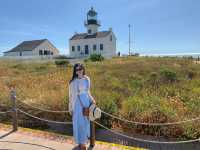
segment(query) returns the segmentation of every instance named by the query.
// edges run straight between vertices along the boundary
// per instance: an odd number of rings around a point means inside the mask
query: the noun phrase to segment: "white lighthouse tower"
[[[85,26],[87,29],[87,33],[90,34],[94,34],[98,32],[98,27],[100,27],[101,26],[99,21],[97,19],[97,13],[93,8],[92,6],[91,9],[88,11],[87,16],[87,20],[85,22]]]

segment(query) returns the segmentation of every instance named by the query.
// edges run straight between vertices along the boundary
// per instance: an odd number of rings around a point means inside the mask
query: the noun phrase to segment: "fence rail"
[[[0,110],[0,114],[6,114],[12,112],[11,110],[9,111],[1,112]]]
[[[131,123],[136,125],[140,125],[153,126],[164,126],[175,125],[182,124],[186,123],[200,120],[200,117],[198,117],[186,120],[174,122],[160,123],[154,123],[140,122],[132,121],[116,116],[115,116],[104,111],[101,112],[104,113],[104,114],[113,118],[124,122]]]
[[[30,114],[26,112],[21,110],[22,109],[18,109],[19,111],[20,112],[32,118],[42,121],[50,123],[64,124],[72,124],[72,122],[66,122],[54,121],[41,118]]]
[[[32,105],[27,104],[27,103],[22,101],[18,99],[17,100],[17,101],[27,106],[35,109],[38,110],[46,112],[55,113],[69,113],[69,111],[65,110],[67,111],[57,111],[44,109],[37,107],[36,107]]]

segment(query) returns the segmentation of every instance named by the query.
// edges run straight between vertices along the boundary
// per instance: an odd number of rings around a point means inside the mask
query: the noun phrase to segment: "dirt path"
[[[58,134],[35,130],[24,128],[19,128],[17,132],[12,132],[12,128],[11,127],[6,125],[0,124],[0,150],[75,150],[77,149],[75,144],[73,141],[72,137],[68,136],[62,136]],[[92,150],[124,150],[122,149],[131,150],[144,150],[142,149],[120,145],[97,141],[94,149]]]
[[[73,149],[74,145],[66,142],[60,142],[43,138],[41,137],[30,136],[25,134],[23,134],[20,132],[16,132],[0,131],[0,149],[4,149],[23,150],[37,150],[35,149],[42,150],[60,150],[69,149]]]

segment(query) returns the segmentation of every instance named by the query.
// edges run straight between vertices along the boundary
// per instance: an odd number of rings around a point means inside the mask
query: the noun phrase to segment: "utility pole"
[[[128,25],[129,29],[129,57],[130,55],[131,43],[131,36],[130,31],[131,25],[130,24]]]

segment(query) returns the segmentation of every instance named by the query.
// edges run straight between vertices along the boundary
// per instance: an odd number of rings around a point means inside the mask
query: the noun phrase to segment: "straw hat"
[[[101,109],[99,108],[94,104],[92,104],[89,108],[89,120],[91,121],[95,121],[93,120],[97,119],[101,117]]]

